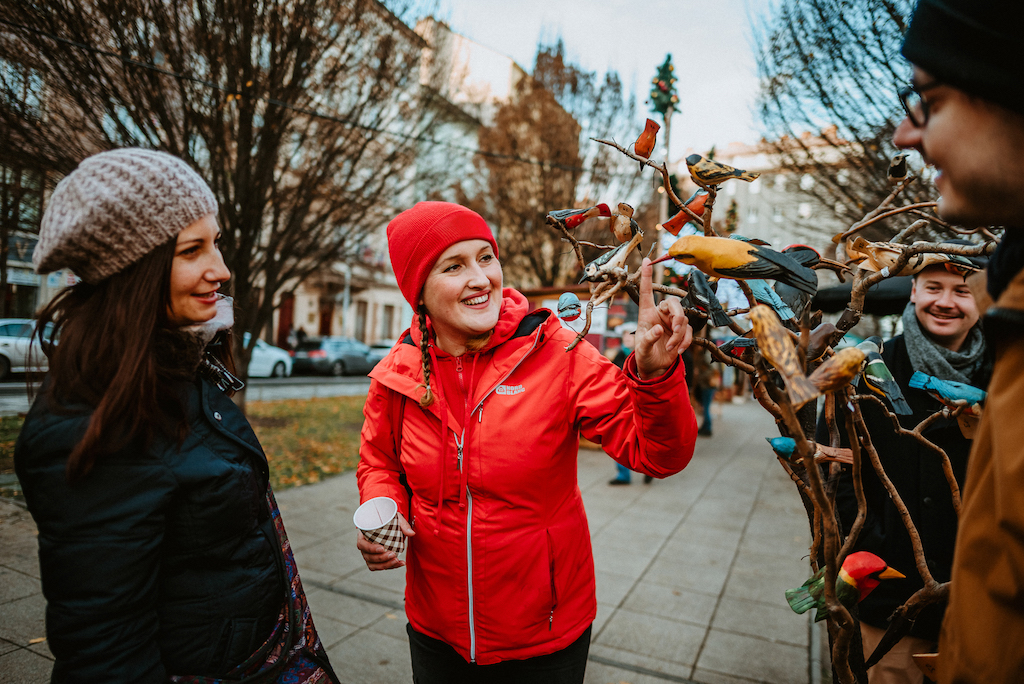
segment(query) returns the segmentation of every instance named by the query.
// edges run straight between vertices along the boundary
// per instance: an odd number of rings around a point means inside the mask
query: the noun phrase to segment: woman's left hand
[[[680,302],[676,297],[667,297],[656,306],[654,302],[652,284],[653,266],[648,258],[642,261],[639,291],[639,315],[635,343],[635,354],[638,372],[641,379],[648,380],[658,377],[668,370],[675,361],[677,356],[690,346],[693,333]]]

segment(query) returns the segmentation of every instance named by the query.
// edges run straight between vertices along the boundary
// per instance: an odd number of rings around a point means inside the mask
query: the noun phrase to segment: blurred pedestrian
[[[976,433],[966,477],[950,587],[950,596],[939,642],[938,676],[940,683],[1003,683],[1024,681],[1024,535],[1024,429],[1018,419],[1024,400],[1024,187],[1024,66],[1018,50],[1024,30],[1024,3],[995,0],[919,0],[901,50],[913,66],[912,84],[899,93],[907,114],[893,136],[897,147],[915,149],[937,169],[938,211],[943,219],[970,228],[989,225],[1008,226],[989,265],[988,288],[995,302],[982,321],[994,350],[995,364],[983,417]]]
[[[634,348],[636,327],[635,323],[628,322],[619,325],[620,338],[621,342],[612,361],[618,368],[623,368],[627,358]],[[616,477],[609,481],[609,485],[627,485],[631,483],[631,470],[621,463],[616,462]],[[644,474],[644,484],[650,484],[653,480],[652,475]]]
[[[695,395],[702,408],[702,422],[697,434],[706,437],[712,436],[712,409],[715,396],[718,388],[720,376],[713,364],[709,352],[702,347],[693,347],[693,384]]]
[[[649,261],[645,261],[640,282],[641,304],[634,351],[621,371],[588,343],[565,352],[574,337],[546,308],[529,313],[525,297],[504,285],[490,226],[478,214],[458,205],[423,201],[394,218],[388,227],[389,251],[399,286],[415,312],[413,323],[390,354],[375,367],[366,405],[358,476],[361,501],[384,495],[399,503],[401,529],[409,537],[406,562],[357,533],[357,546],[371,571],[407,565],[406,608],[414,680],[419,684],[462,682],[583,682],[596,603],[593,557],[577,476],[578,436],[599,442],[615,460],[654,477],[666,477],[683,469],[692,457],[696,428],[678,355],[688,346],[692,335],[678,300],[654,306]]]
[[[268,479],[268,462],[253,431],[229,395],[240,386],[231,370],[232,301],[218,293],[230,276],[218,246],[217,203],[207,184],[181,160],[162,152],[126,148],[90,156],[56,186],[43,218],[33,259],[39,274],[69,268],[83,280],[59,293],[40,313],[38,331],[53,325],[52,337],[37,332],[49,358],[49,373],[25,421],[15,449],[15,465],[28,507],[38,527],[39,559],[46,610],[47,643],[55,658],[52,682],[218,682],[223,681],[316,682],[337,681],[316,633]]]

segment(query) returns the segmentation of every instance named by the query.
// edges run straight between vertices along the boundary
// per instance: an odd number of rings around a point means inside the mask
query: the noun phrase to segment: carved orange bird
[[[638,224],[633,218],[634,210],[631,205],[624,203],[619,203],[617,207],[617,212],[612,213],[610,229],[613,235],[619,242],[624,243],[630,241],[640,230]]]
[[[709,194],[706,190],[700,188],[683,204],[698,216],[702,216]],[[672,236],[678,236],[679,232],[685,224],[692,220],[690,216],[684,211],[680,211],[662,225]]]
[[[657,134],[660,129],[660,125],[652,119],[647,119],[644,131],[639,136],[634,145],[634,153],[638,156],[648,160],[656,144]],[[642,172],[644,167],[644,163],[640,163],[640,171]]]
[[[795,408],[799,408],[819,395],[819,391],[804,375],[795,344],[775,313],[770,306],[759,304],[750,309],[749,315],[757,341],[758,348],[763,356],[782,376],[791,400]]]
[[[861,350],[855,347],[846,347],[837,352],[812,372],[808,379],[821,393],[832,392],[846,386],[859,373],[867,355]]]

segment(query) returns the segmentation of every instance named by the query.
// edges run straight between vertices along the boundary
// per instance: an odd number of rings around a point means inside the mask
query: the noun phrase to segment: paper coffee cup
[[[354,513],[353,520],[355,526],[361,530],[366,538],[372,542],[381,544],[387,549],[396,553],[400,553],[405,550],[406,539],[400,528],[397,503],[389,497],[375,497],[362,504]]]

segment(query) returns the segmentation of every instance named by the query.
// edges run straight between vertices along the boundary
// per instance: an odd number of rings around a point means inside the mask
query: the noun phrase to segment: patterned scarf
[[[914,303],[910,302],[902,314],[903,334],[909,356],[914,370],[945,380],[974,384],[985,368],[988,361],[984,336],[980,324],[975,324],[970,330],[959,351],[952,351],[934,342],[921,327],[916,315]]]

